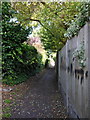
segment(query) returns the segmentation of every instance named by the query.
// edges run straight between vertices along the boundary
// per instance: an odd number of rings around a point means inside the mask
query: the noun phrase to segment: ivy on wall
[[[79,64],[81,68],[84,68],[86,65],[86,59],[85,54],[84,41],[80,43],[80,47],[76,49],[73,53],[73,57],[71,58],[76,58],[77,59]]]

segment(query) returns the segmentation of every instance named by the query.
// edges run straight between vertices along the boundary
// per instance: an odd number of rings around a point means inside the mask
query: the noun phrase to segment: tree
[[[32,37],[28,38],[28,42],[27,40],[28,44],[30,44],[31,45],[39,43],[40,44],[41,43],[40,38],[36,36],[37,37]]]
[[[72,19],[77,15],[79,11],[78,8],[80,5],[80,3],[78,2],[48,2],[50,3],[42,2],[30,2],[32,3],[24,2],[21,2],[17,3],[13,3],[13,7],[18,11],[18,14],[16,16],[20,21],[23,25],[34,25],[38,26],[39,23],[42,27],[41,34],[42,40],[43,40],[45,44],[44,43],[46,50],[49,46],[49,48],[55,51],[61,48],[61,46],[64,46],[66,42],[66,37],[65,39],[64,34],[69,26],[69,23],[70,25]],[[43,34],[43,38],[42,36]],[[47,39],[48,37],[48,41]],[[47,44],[47,48],[46,46]]]
[[[79,13],[74,20],[73,19],[69,27],[64,35],[67,39],[70,39],[76,35],[78,35],[78,33],[82,27],[86,24],[87,21],[89,21],[90,13],[90,1],[86,2],[82,2],[80,7],[77,9],[79,9]]]

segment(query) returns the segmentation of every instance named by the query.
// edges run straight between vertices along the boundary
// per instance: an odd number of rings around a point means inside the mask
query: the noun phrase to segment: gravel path
[[[12,117],[10,118],[67,118],[66,109],[63,103],[63,100],[61,95],[59,91],[58,92],[57,80],[55,78],[55,73],[54,69],[47,69],[44,74],[44,75],[39,77],[38,79],[31,81],[30,86],[26,93],[23,97],[24,98],[20,100],[16,103],[15,108],[13,105]],[[22,93],[24,91],[24,87],[23,89]]]

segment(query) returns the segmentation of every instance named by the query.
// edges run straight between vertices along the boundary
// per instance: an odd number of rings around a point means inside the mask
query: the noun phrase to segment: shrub
[[[16,22],[10,22],[11,18],[13,18],[12,13],[16,11],[11,10],[10,3],[6,2],[3,2],[2,5],[2,39],[3,37],[2,46],[3,49],[2,54],[2,64],[3,70],[2,68],[3,78],[3,83],[9,84],[12,85],[20,83],[24,81],[31,75],[33,75],[41,69],[42,62],[42,57],[33,46],[30,46],[26,44],[24,44],[24,41],[26,41],[28,36],[32,30],[32,28],[25,28],[20,24]]]

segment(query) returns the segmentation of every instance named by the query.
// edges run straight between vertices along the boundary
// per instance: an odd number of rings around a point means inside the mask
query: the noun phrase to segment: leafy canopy
[[[41,34],[41,38],[43,42],[46,49],[48,49],[48,48],[54,51],[58,50],[58,49],[62,48],[63,44],[64,46],[66,42],[66,37],[65,39],[64,34],[69,26],[69,23],[70,25],[72,19],[74,19],[78,13],[79,12],[78,8],[80,5],[80,3],[78,2],[47,2],[49,3],[43,2],[16,2],[18,3],[13,3],[13,6],[18,12],[19,13],[14,15],[19,19],[21,24],[31,26],[29,25],[35,26],[42,25],[40,33]]]

